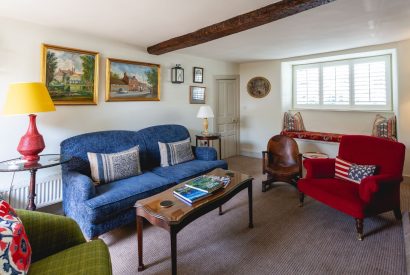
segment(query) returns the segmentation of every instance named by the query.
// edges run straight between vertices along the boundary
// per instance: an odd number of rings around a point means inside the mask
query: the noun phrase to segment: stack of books
[[[203,199],[207,197],[213,193],[223,188],[226,188],[230,181],[230,177],[209,176],[205,175],[196,178],[192,180],[185,183],[185,186],[175,189],[173,192],[176,197],[180,199],[184,202],[190,204],[190,205],[199,200]]]

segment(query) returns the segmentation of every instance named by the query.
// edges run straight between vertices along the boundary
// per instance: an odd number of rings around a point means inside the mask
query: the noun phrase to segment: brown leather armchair
[[[302,154],[299,153],[298,145],[294,139],[283,135],[276,135],[269,139],[267,146],[267,151],[262,151],[263,163],[263,174],[267,174],[267,179],[262,182],[262,192],[266,192],[270,188],[272,183],[280,181],[289,183],[296,186],[297,181],[302,175]]]

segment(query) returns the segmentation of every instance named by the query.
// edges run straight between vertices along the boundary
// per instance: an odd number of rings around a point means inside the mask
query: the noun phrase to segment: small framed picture
[[[196,83],[203,83],[203,73],[204,69],[199,67],[194,67],[193,70],[193,82]]]
[[[205,104],[205,87],[194,86],[190,86],[190,104]]]

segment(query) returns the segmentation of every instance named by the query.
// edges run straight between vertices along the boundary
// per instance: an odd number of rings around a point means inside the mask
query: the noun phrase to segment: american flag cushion
[[[366,177],[371,176],[375,174],[376,166],[377,165],[358,165],[344,160],[338,157],[336,157],[335,166],[335,177],[338,178],[354,182],[360,184],[361,180]]]

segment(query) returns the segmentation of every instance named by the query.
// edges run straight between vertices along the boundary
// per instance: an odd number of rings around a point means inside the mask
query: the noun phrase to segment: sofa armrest
[[[362,180],[360,184],[359,191],[359,195],[362,200],[367,203],[370,203],[375,194],[385,187],[391,189],[397,187],[398,189],[403,177],[401,176],[397,176],[386,174],[382,174],[380,175],[376,175],[367,177]]]
[[[23,224],[29,240],[32,250],[32,262],[39,260],[76,245],[83,243],[86,241],[79,227],[75,221],[67,217],[45,213],[23,210],[20,209],[16,211]]]
[[[217,160],[217,152],[214,148],[210,147],[197,147],[193,146],[193,149],[195,157],[199,160],[211,161],[216,160]]]
[[[333,178],[335,175],[335,159],[305,159],[303,163],[305,168],[307,169],[305,178]]]
[[[72,171],[63,172],[63,180],[68,190],[70,190],[71,195],[75,196],[77,201],[85,201],[94,197],[95,197],[96,193],[94,184],[91,178],[78,172]]]

